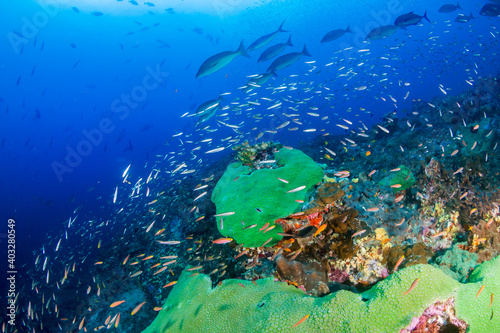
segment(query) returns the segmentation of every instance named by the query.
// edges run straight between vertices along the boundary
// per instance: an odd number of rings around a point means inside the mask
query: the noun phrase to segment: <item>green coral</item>
[[[410,187],[414,184],[416,180],[413,174],[409,168],[401,164],[398,171],[394,172],[382,179],[379,183],[379,185],[384,186],[390,187],[397,184],[402,186],[398,188],[393,188],[394,192],[401,191],[405,190]]]
[[[285,217],[300,210],[301,205],[297,200],[307,200],[309,194],[315,185],[321,181],[323,176],[323,171],[319,165],[301,151],[282,148],[274,156],[279,167],[274,169],[265,168],[254,170],[250,166],[245,166],[240,162],[230,164],[212,192],[212,201],[216,204],[217,214],[232,212],[235,214],[222,217],[224,223],[220,223],[221,216],[217,218],[217,226],[222,235],[233,238],[236,242],[247,247],[256,247],[260,246],[272,237],[269,247],[275,244],[283,237],[276,234],[283,231],[280,225],[265,233],[259,230],[267,223],[272,227],[276,219]],[[291,193],[286,192],[304,186],[303,190]],[[288,183],[279,180],[278,178],[288,181]],[[255,224],[255,227],[244,229]]]
[[[438,269],[429,265],[415,265],[400,270],[364,293],[358,294],[343,290],[320,298],[308,296],[301,291],[282,282],[276,282],[271,278],[258,280],[255,285],[251,282],[243,280],[226,280],[212,290],[210,278],[202,273],[194,276],[185,270],[155,320],[143,333],[191,332],[195,333],[210,332],[330,332],[397,332],[407,327],[414,318],[420,316],[425,309],[439,300],[444,301],[452,297],[456,300],[457,317],[466,321],[469,325],[469,332],[493,332],[500,326],[500,301],[495,300],[489,308],[490,293],[500,294],[500,257],[484,263],[473,272],[470,283],[462,284],[448,276]],[[404,295],[418,277],[419,280],[412,291]],[[475,297],[482,284],[486,286],[478,298]],[[292,327],[307,315],[311,315],[297,327]]]
[[[448,275],[456,280],[461,282],[465,282],[468,278],[469,274],[474,268],[477,264],[478,256],[476,253],[473,253],[460,249],[459,245],[464,243],[457,243],[442,256],[436,259],[436,264],[433,264],[433,266],[437,267],[444,271]]]

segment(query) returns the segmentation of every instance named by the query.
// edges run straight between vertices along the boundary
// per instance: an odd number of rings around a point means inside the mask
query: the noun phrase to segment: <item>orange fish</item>
[[[114,326],[115,326],[116,329],[119,323],[120,317],[120,313],[118,313],[116,321]]]
[[[133,315],[137,313],[146,302],[143,302],[141,303],[135,307],[131,313],[131,315]]]
[[[376,172],[378,171],[376,170],[372,170],[368,175],[368,177],[370,177]]]
[[[419,278],[415,279],[415,280],[407,291],[403,293],[403,295],[407,295],[408,294],[415,288],[419,281]]]
[[[224,244],[229,243],[234,240],[231,238],[220,238],[214,241],[211,241],[215,244]]]
[[[306,320],[307,320],[310,315],[311,314],[308,314],[301,319],[295,324],[292,326],[295,327],[299,325],[305,321]]]
[[[401,184],[393,184],[395,185],[391,185],[391,188],[401,188]]]
[[[377,207],[374,207],[366,209],[367,212],[375,212],[379,210],[379,208]]]
[[[125,302],[126,301],[123,300],[114,302],[109,306],[112,308],[113,308]]]
[[[368,156],[372,153],[370,151],[366,151],[365,157],[366,156]]]
[[[177,281],[173,281],[169,283],[162,287],[162,288],[166,288],[174,285],[178,282]]]
[[[393,272],[396,272],[398,268],[401,264],[403,261],[405,257],[403,254],[397,262],[394,268]]]
[[[325,224],[321,225],[317,230],[314,235],[314,237],[315,237],[323,231],[327,226],[326,222]]]
[[[357,236],[361,235],[366,232],[366,230],[362,230],[360,231],[359,231],[355,233],[351,236],[353,238]]]
[[[475,298],[477,299],[480,294],[483,290],[485,286],[486,285],[482,285],[477,293]]]

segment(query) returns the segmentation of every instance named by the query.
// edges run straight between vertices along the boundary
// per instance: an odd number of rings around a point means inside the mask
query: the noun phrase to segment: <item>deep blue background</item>
[[[308,1],[264,2],[216,1],[200,10],[181,1],[157,2],[155,7],[110,1],[103,5],[78,5],[79,13],[64,5],[58,6],[53,15],[22,46],[22,53],[12,45],[13,31],[22,32],[28,22],[45,12],[39,4],[30,1],[10,2],[0,13],[1,80],[0,89],[1,222],[13,217],[17,221],[18,263],[32,263],[31,252],[44,244],[46,233],[58,233],[69,217],[78,214],[80,219],[108,218],[114,189],[120,183],[123,170],[131,163],[131,182],[148,176],[159,155],[177,151],[175,166],[185,161],[189,168],[197,168],[224,154],[204,155],[204,151],[218,147],[221,139],[236,134],[228,128],[221,128],[215,133],[195,132],[195,118],[180,116],[224,92],[231,92],[221,105],[243,101],[244,96],[237,88],[245,84],[247,75],[263,73],[269,65],[255,62],[265,48],[254,51],[251,58],[238,57],[227,67],[209,77],[194,79],[201,62],[215,53],[236,49],[243,38],[247,46],[261,35],[274,31],[285,18],[284,28],[291,33],[294,47],[285,52],[300,51],[305,43],[313,56],[300,59],[297,63],[279,73],[284,78],[274,78],[269,82],[275,87],[283,83],[298,82],[299,91],[285,93],[295,99],[313,97],[301,111],[305,124],[298,132],[282,131],[270,138],[294,145],[324,132],[303,133],[302,129],[313,127],[322,128],[331,133],[344,133],[335,125],[342,117],[357,123],[360,119],[368,126],[379,120],[381,116],[396,109],[388,96],[396,97],[399,115],[404,116],[411,107],[411,99],[429,100],[435,96],[444,96],[437,87],[441,83],[453,95],[471,87],[464,80],[498,72],[498,20],[481,17],[466,24],[453,23],[457,13],[441,14],[435,1],[402,2],[371,1],[349,4],[344,1]],[[75,149],[85,137],[81,131],[96,129],[103,118],[110,118],[114,127],[81,163],[59,181],[51,166],[64,160],[68,148]],[[112,102],[141,85],[148,68],[160,66],[169,76],[122,120],[113,111]],[[387,39],[364,44],[359,43],[373,25],[392,23],[396,16],[412,10],[420,14],[427,10],[432,22],[398,31]],[[269,121],[256,122],[252,114],[266,114],[268,105],[235,115],[231,113],[228,124],[244,123],[245,138],[254,139],[261,130],[250,131],[252,127],[269,128]],[[319,43],[325,32],[349,25],[355,33],[328,44]],[[198,140],[213,137],[195,157],[204,159],[202,163],[194,164],[190,150]],[[483,1],[461,1],[462,13],[472,12],[476,18]],[[331,122],[326,125],[318,119],[304,114],[308,111],[329,115]],[[251,101],[262,97],[279,98],[263,87]],[[287,42],[288,33],[280,33],[273,42]],[[327,102],[325,85],[335,96]],[[400,10],[387,16],[389,4]],[[104,16],[92,16],[90,11],[102,11]],[[350,70],[358,75],[336,76]],[[172,165],[164,164],[161,171],[172,170]],[[362,91],[353,89],[364,85],[369,88]],[[183,132],[182,136],[172,139],[172,134]],[[304,94],[303,87],[316,87]],[[170,7],[174,9],[175,15],[164,11]],[[319,107],[318,111],[307,110],[308,106]],[[212,119],[210,128],[219,128]],[[398,83],[411,82],[407,88]],[[374,115],[360,111],[361,106]],[[411,96],[403,102],[407,90]],[[316,60],[312,66],[303,63]],[[383,83],[377,82],[385,77],[389,79]],[[360,53],[358,49],[371,49]]]

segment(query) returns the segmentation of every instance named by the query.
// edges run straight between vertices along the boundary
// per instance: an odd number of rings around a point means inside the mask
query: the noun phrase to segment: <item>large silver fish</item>
[[[420,16],[416,14],[415,15],[413,11],[406,14],[400,15],[400,16],[396,18],[394,25],[401,27],[406,27],[412,25],[416,25],[424,18],[428,21],[430,22],[425,12],[423,16]]]
[[[267,71],[273,73],[274,75],[276,71],[283,69],[291,65],[301,58],[303,55],[307,56],[311,56],[311,55],[308,51],[305,44],[304,45],[302,52],[295,52],[286,54],[281,56],[274,60],[267,70]]]
[[[329,32],[322,38],[321,43],[324,43],[333,41],[341,37],[346,33],[352,33],[352,31],[349,26],[345,29],[336,29]]]
[[[479,13],[479,14],[484,16],[495,17],[500,16],[500,4],[492,3],[486,3],[481,9]]]
[[[438,11],[438,12],[445,13],[449,13],[454,11],[458,9],[462,9],[460,6],[458,2],[457,1],[457,5],[451,4],[446,4],[442,5]]]
[[[263,52],[258,60],[258,62],[263,62],[269,60],[273,58],[280,53],[288,46],[293,46],[293,45],[291,41],[291,35],[286,43],[280,43],[270,47]]]
[[[222,96],[219,96],[219,98],[215,100],[211,100],[204,103],[200,105],[197,109],[195,114],[196,116],[200,116],[207,113],[217,111],[219,107],[222,100]]]
[[[210,57],[206,60],[203,63],[200,67],[197,74],[196,73],[196,78],[198,78],[209,75],[219,70],[229,64],[236,56],[241,55],[249,57],[249,56],[243,45],[243,41],[241,41],[239,48],[235,51],[226,51],[222,52]]]
[[[259,38],[255,41],[248,47],[248,51],[252,51],[257,49],[269,43],[275,36],[277,34],[280,32],[287,32],[287,31],[282,29],[283,25],[285,21],[283,21],[278,29],[274,32],[263,36]]]
[[[377,40],[385,38],[392,35],[395,31],[397,31],[399,27],[394,25],[384,25],[386,26],[381,26],[373,29],[369,32],[365,39],[366,40]]]

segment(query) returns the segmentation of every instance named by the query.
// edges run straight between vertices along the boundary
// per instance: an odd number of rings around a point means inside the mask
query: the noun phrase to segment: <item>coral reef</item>
[[[315,296],[321,296],[329,293],[330,291],[327,282],[328,282],[326,273],[318,269],[305,267],[305,265],[296,261],[289,262],[283,255],[279,255],[275,258],[276,268],[277,272],[280,278],[295,285],[306,292],[307,294]]]
[[[500,294],[500,257],[479,266],[471,276],[471,283],[461,284],[430,265],[417,265],[402,269],[364,293],[358,294],[343,290],[318,298],[305,295],[302,291],[283,282],[276,282],[271,278],[251,282],[242,280],[225,280],[212,290],[209,276],[184,271],[156,319],[144,333],[191,332],[320,332],[327,330],[338,332],[396,332],[407,328],[412,323],[419,323],[422,316],[429,316],[430,311],[424,311],[432,307],[438,308],[437,302],[446,302],[451,299],[455,299],[456,318],[450,318],[451,324],[457,329],[463,329],[463,320],[471,332],[493,332],[499,325],[500,319],[491,315],[500,311],[500,302],[494,300],[490,305],[490,294]]]
[[[469,276],[470,272],[477,266],[478,262],[478,255],[461,249],[466,243],[457,243],[450,249],[445,252],[445,254],[437,258],[436,259],[435,267],[438,267],[442,270],[448,275],[460,282],[466,282]]]
[[[277,234],[283,231],[281,226],[274,224],[275,220],[287,216],[300,210],[300,203],[306,200],[313,187],[321,181],[323,174],[321,167],[305,154],[297,150],[283,148],[274,153],[274,159],[266,161],[265,165],[276,164],[276,168],[264,167],[256,170],[239,162],[229,165],[212,192],[212,200],[217,208],[217,221],[217,227],[222,235],[233,238],[238,244],[242,244],[246,247],[256,247],[261,246],[269,240],[269,247],[275,244],[283,237]]]

